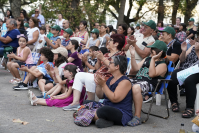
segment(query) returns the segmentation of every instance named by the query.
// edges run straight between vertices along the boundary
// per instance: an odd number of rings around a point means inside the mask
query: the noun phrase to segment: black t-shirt
[[[175,54],[179,55],[179,57],[182,52],[181,48],[181,44],[177,41],[175,41],[169,48],[168,46],[167,55],[170,56],[171,56],[172,53]],[[177,63],[178,62],[174,63],[177,64]],[[178,61],[178,60],[177,59],[177,61]]]

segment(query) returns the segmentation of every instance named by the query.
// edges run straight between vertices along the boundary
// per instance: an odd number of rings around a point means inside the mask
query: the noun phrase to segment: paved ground
[[[72,115],[73,111],[64,111],[60,108],[53,107],[37,106],[31,106],[29,101],[27,97],[27,90],[21,91],[16,91],[12,89],[12,85],[7,82],[12,78],[10,73],[1,68],[0,69],[0,133],[59,133],[70,132],[72,133],[79,132],[87,133],[104,132],[111,133],[109,132],[132,133],[178,133],[180,128],[181,123],[185,123],[185,128],[187,131],[191,131],[192,124],[191,121],[193,119],[185,119],[181,118],[181,112],[177,113],[173,113],[170,109],[170,117],[166,120],[152,116],[150,118],[146,123],[136,127],[129,127],[115,126],[103,129],[96,128],[94,124],[88,127],[81,127],[74,124]],[[152,112],[157,114],[161,114],[166,115],[164,102],[162,99],[162,106],[157,106],[154,104]],[[18,119],[29,122],[26,126],[19,123],[12,123],[13,119]],[[182,112],[185,107],[185,97],[181,97],[181,103],[180,108]],[[30,88],[36,95],[40,95],[39,89]],[[147,108],[148,104],[144,104],[143,107],[145,109]],[[144,114],[142,114],[142,120],[147,116]]]

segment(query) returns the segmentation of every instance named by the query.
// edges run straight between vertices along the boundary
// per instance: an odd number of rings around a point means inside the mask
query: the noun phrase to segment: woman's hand
[[[77,54],[78,58],[82,60],[83,55],[78,53]]]
[[[102,52],[100,51],[95,51],[94,53],[97,59],[101,60],[101,62],[104,58],[104,56]]]
[[[159,52],[156,56],[155,54],[152,58],[155,60],[158,59],[162,56],[163,51]]]
[[[11,58],[15,58],[16,55],[12,52],[12,53],[7,55],[7,57]]]
[[[189,40],[191,41],[189,41],[191,45],[195,45],[196,41],[191,39]],[[181,45],[182,45],[182,44],[181,43]]]
[[[49,100],[53,100],[56,99],[56,96],[52,96],[52,98],[51,96]]]
[[[131,46],[129,46],[129,49],[131,56],[135,56],[135,46],[134,48],[131,44]]]
[[[187,49],[187,44],[185,40],[181,45],[181,47],[182,51],[186,51]]]
[[[97,74],[96,79],[96,83],[102,87],[102,86],[106,84],[106,81],[105,76],[100,75],[102,74]]]
[[[24,65],[21,65],[21,68],[18,68],[23,71],[27,71],[28,69],[28,67]]]
[[[59,74],[59,71],[56,65],[54,68],[54,70],[55,74]]]

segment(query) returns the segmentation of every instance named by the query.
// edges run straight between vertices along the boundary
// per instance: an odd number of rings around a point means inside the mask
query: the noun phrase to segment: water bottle
[[[181,125],[181,127],[179,133],[185,133],[184,126],[183,122]]]

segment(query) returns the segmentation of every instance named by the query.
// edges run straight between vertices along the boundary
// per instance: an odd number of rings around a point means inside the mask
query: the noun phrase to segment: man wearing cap
[[[173,27],[171,27],[167,26],[164,30],[160,30],[161,33],[162,31],[161,40],[164,41],[166,43],[168,48],[167,53],[167,58],[171,61],[172,61],[176,64],[182,51],[181,49],[181,45],[175,38],[175,33],[176,33]]]
[[[8,19],[6,22],[6,26],[8,30],[6,34],[2,37],[0,37],[0,56],[3,56],[4,50],[4,48],[2,46],[4,45],[11,46],[16,48],[19,47],[17,36],[18,35],[20,35],[20,33],[18,29],[17,28],[17,23],[15,19]],[[15,48],[13,52],[15,53],[16,49]]]
[[[47,46],[54,49],[58,48],[61,44],[61,40],[59,36],[59,33],[61,30],[60,26],[57,25],[53,25],[55,26],[51,27],[51,32],[53,35],[50,39],[50,40],[46,37],[44,37],[45,41],[47,42]]]
[[[39,23],[39,27],[40,27],[45,24],[45,20],[43,15],[40,14],[39,9],[35,9],[35,14],[32,14],[32,17],[36,17],[37,18]]]
[[[70,41],[70,36],[73,35],[73,32],[70,28],[66,29],[62,28],[62,29],[64,32],[63,33],[63,37],[66,38],[62,40],[61,45],[61,46],[66,48],[71,40]],[[68,50],[68,52],[69,52],[69,51]]]
[[[194,24],[194,18],[190,18],[188,22],[189,23],[189,27],[188,25],[186,33],[187,34],[187,38],[185,39],[193,39],[194,41],[195,35],[197,32],[197,28]]]
[[[64,31],[63,29],[68,29],[70,24],[68,20],[64,20],[62,23],[62,27],[63,27],[61,31],[60,35],[62,36]]]
[[[141,62],[144,58],[150,55],[150,49],[145,46],[147,46],[152,45],[155,41],[155,40],[152,35],[152,34],[156,28],[156,23],[152,20],[150,20],[147,22],[142,23],[144,24],[144,28],[142,32],[142,34],[138,34],[134,39],[132,35],[128,40],[127,38],[128,45],[125,46],[125,50],[127,50],[131,44],[132,45],[135,47],[135,52],[136,50],[135,55],[136,63],[137,63]],[[131,57],[129,49],[126,54],[126,56],[130,58]]]

